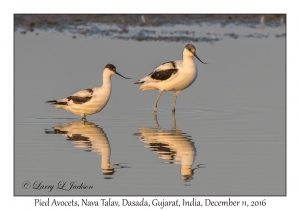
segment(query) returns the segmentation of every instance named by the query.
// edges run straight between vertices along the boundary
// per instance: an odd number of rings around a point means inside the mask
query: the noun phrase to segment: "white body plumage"
[[[145,77],[136,82],[135,84],[142,84],[139,89],[143,91],[148,90],[158,90],[159,94],[154,104],[154,112],[157,108],[157,103],[163,91],[175,91],[173,104],[172,111],[175,111],[176,98],[179,95],[181,91],[189,87],[196,79],[198,75],[198,70],[194,62],[193,57],[194,56],[201,62],[203,63],[196,54],[196,48],[191,44],[187,44],[183,51],[183,60],[171,61],[162,64],[155,69],[155,70]]]
[[[100,112],[106,105],[109,100],[111,93],[112,86],[111,83],[111,77],[113,74],[117,74],[124,78],[129,79],[121,75],[116,71],[116,67],[111,64],[107,64],[104,69],[103,74],[103,83],[101,87],[97,87],[93,88],[85,89],[75,93],[72,95],[62,99],[47,101],[47,103],[52,103],[55,108],[61,108],[67,111],[80,116],[84,119],[87,115],[91,115]]]

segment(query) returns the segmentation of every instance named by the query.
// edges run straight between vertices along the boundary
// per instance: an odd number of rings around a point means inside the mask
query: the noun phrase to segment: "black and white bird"
[[[183,60],[172,61],[166,62],[157,67],[156,69],[147,76],[141,79],[133,84],[142,84],[139,89],[139,90],[143,91],[148,90],[158,90],[159,94],[154,104],[154,111],[157,111],[157,103],[163,91],[174,91],[174,98],[172,107],[172,111],[175,111],[176,100],[181,91],[187,88],[196,80],[198,73],[197,68],[192,57],[195,56],[198,60],[204,64],[196,54],[196,50],[195,46],[191,44],[187,44],[184,48],[183,53]]]
[[[100,112],[106,105],[109,100],[111,93],[112,86],[111,83],[111,77],[114,73],[126,79],[130,79],[123,76],[116,71],[116,67],[112,64],[107,64],[104,69],[103,74],[103,83],[101,87],[97,87],[93,88],[85,89],[75,93],[74,94],[62,99],[46,101],[46,103],[52,103],[55,108],[61,108],[76,115],[82,116],[82,120],[86,120],[86,116],[94,114]]]

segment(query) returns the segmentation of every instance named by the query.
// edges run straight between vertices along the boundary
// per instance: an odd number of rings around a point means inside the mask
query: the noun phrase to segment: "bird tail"
[[[57,105],[67,105],[67,102],[60,101],[54,100],[49,100],[51,101],[46,101],[46,103],[51,103]]]
[[[47,101],[44,103],[56,103],[58,101],[54,100],[49,100],[51,101]]]
[[[138,81],[133,84],[141,84],[145,82],[146,81]]]

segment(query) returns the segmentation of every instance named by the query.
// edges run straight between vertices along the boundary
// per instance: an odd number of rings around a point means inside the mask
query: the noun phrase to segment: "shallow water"
[[[285,128],[286,46],[286,37],[245,37],[241,39],[224,39],[215,43],[205,42],[193,43],[201,60],[210,64],[204,65],[196,60],[199,71],[197,81],[178,96],[175,116],[171,111],[173,97],[171,92],[163,93],[159,101],[157,115],[153,111],[153,104],[158,92],[154,91],[141,92],[133,83],[150,72],[163,62],[175,59],[181,59],[182,50],[186,43],[122,40],[93,36],[72,38],[70,34],[55,33],[52,30],[22,34],[15,30],[15,131],[14,150],[15,176],[14,195],[21,195],[264,195],[286,195],[286,132]],[[81,89],[101,86],[103,69],[106,63],[113,63],[121,74],[134,79],[126,80],[118,76],[112,76],[113,91],[107,106],[99,113],[87,117],[88,122],[82,123],[79,117],[62,110],[55,109],[44,101],[65,97]],[[86,186],[85,190],[70,188],[72,182],[76,185]],[[237,34],[242,34],[243,27],[236,27]],[[269,34],[273,34],[271,27]],[[267,33],[268,27],[263,30]]]

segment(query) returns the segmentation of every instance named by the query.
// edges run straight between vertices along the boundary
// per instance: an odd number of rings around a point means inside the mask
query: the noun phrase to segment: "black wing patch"
[[[173,61],[169,61],[161,64],[162,65],[169,63],[173,66],[174,70],[176,67],[175,62]]]
[[[164,70],[156,71],[151,74],[151,78],[157,80],[166,80],[170,78],[173,74],[177,73],[178,69],[167,69],[169,70]]]
[[[67,135],[68,139],[67,137],[67,140],[74,141],[88,141],[87,143],[89,143],[89,146],[92,146],[91,142],[89,140],[89,137],[84,136],[80,134],[72,134],[71,136]]]
[[[82,104],[87,102],[93,97],[84,97],[74,96],[71,96],[67,97],[68,101],[72,100],[74,102],[72,103],[78,104]]]
[[[84,89],[87,90],[90,94],[91,92],[91,96],[93,93],[93,89],[91,88],[87,88],[89,89]]]
[[[66,131],[62,131],[58,129],[55,129],[52,131],[47,130],[49,131],[45,131],[46,134],[65,134],[68,132]]]

